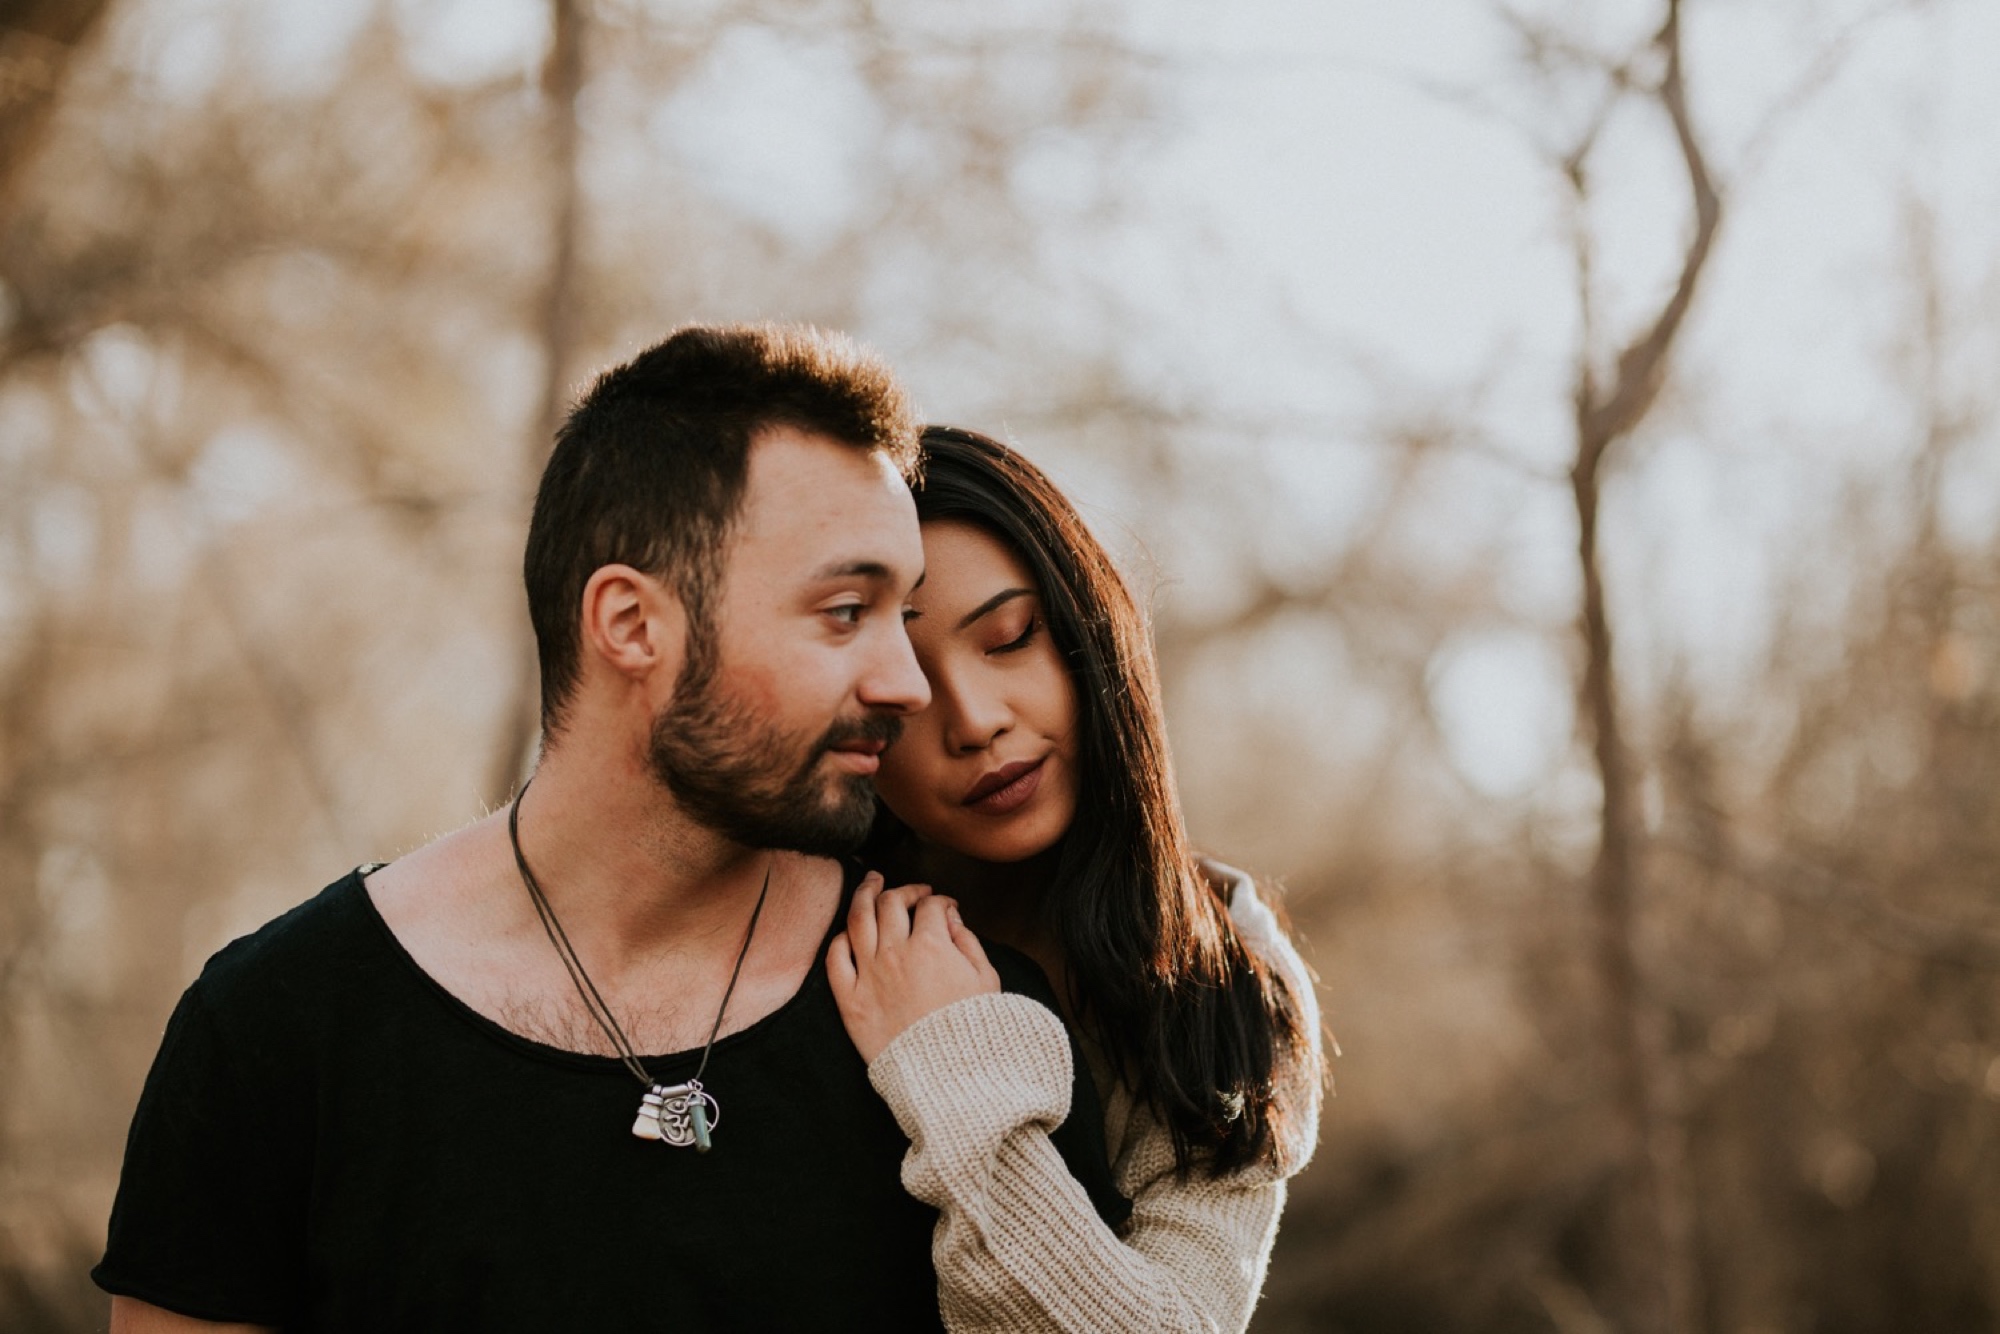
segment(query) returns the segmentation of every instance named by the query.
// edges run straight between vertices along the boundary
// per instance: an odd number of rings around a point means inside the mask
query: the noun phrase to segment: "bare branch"
[[[1685,250],[1673,292],[1649,326],[1618,355],[1612,389],[1601,397],[1579,386],[1580,467],[1595,471],[1607,449],[1637,426],[1653,402],[1663,382],[1671,349],[1692,303],[1696,287],[1709,258],[1721,216],[1721,201],[1688,111],[1682,59],[1678,0],[1671,0],[1668,18],[1657,39],[1666,56],[1666,72],[1656,96],[1669,115],[1683,161],[1694,214],[1694,233]]]
[[[1778,95],[1760,117],[1738,155],[1733,173],[1737,180],[1755,171],[1787,122],[1833,80],[1866,30],[1895,14],[1911,11],[1927,0],[1884,0],[1847,24],[1815,54],[1792,85]]]

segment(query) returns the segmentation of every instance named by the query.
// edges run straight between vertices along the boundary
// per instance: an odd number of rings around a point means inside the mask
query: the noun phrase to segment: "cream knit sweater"
[[[1134,1202],[1130,1221],[1116,1233],[1103,1222],[1047,1136],[1068,1114],[1072,1075],[1069,1038],[1061,1019],[1034,999],[1012,994],[980,995],[937,1010],[898,1035],[869,1066],[869,1076],[912,1141],[901,1171],[906,1190],[941,1211],[932,1243],[943,1323],[950,1331],[1242,1331],[1258,1298],[1290,1176],[1306,1164],[1316,1139],[1319,1104],[1319,1017],[1311,975],[1246,876],[1210,866],[1231,882],[1231,918],[1246,944],[1274,966],[1298,999],[1314,1053],[1289,1101],[1301,1110],[1274,1160],[1221,1179],[1176,1177],[1170,1134],[1122,1085],[1111,1084],[1105,1102],[1106,1142],[1117,1187]]]

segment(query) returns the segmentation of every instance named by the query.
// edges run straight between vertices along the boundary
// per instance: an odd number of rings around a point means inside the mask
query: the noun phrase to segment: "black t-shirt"
[[[197,1318],[279,1325],[295,1330],[915,1330],[940,1328],[929,1242],[937,1214],[902,1191],[898,1169],[907,1144],[846,1035],[820,965],[779,1010],[716,1043],[703,1081],[721,1106],[709,1154],[630,1135],[642,1088],[617,1060],[563,1051],[513,1034],[455,999],[417,966],[379,917],[357,873],[215,956],[175,1009],[133,1122],[104,1260],[92,1273],[100,1287]],[[1078,1178],[1114,1222],[1129,1208],[1111,1186],[1096,1096],[1079,1060],[1071,1117],[1055,1135]],[[1050,996],[1038,970],[1019,956],[996,962],[1013,989]],[[662,1084],[689,1078],[699,1051],[645,1060]]]

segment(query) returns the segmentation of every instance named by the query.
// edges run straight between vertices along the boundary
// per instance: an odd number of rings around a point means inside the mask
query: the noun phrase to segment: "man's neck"
[[[685,820],[644,769],[576,751],[546,757],[520,803],[520,831],[523,856],[592,981],[638,1050],[655,1053],[695,1049],[708,1037],[739,954],[743,971],[721,1031],[725,1036],[773,1011],[791,997],[820,956],[827,927],[837,914],[842,875],[836,863],[797,854],[745,848]],[[368,878],[368,892],[390,930],[430,978],[481,1014],[524,1036],[582,1052],[610,1050],[546,935],[514,862],[504,809],[393,862]],[[771,889],[747,955],[744,950],[750,918],[768,870]]]
[[[775,854],[730,841],[690,819],[636,762],[556,751],[546,756],[520,799],[519,833],[522,855],[566,931],[590,938],[608,955],[628,957],[678,947],[696,947],[714,933],[732,938],[741,932],[746,904],[757,895]]]

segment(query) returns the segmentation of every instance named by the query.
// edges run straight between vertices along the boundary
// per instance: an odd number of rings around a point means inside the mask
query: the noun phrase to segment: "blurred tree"
[[[1621,1217],[1618,1262],[1634,1291],[1618,1304],[1628,1328],[1686,1334],[1698,1325],[1700,1296],[1694,1211],[1678,1080],[1663,1030],[1665,1021],[1641,974],[1635,919],[1644,891],[1634,769],[1628,752],[1600,546],[1600,510],[1609,454],[1643,425],[1659,393],[1714,244],[1722,206],[1688,107],[1680,0],[1667,0],[1664,19],[1648,51],[1662,67],[1656,81],[1641,82],[1630,60],[1600,71],[1609,92],[1561,163],[1579,223],[1574,232],[1580,338],[1575,376],[1575,450],[1570,476],[1577,517],[1584,669],[1580,688],[1600,789],[1599,833],[1590,879],[1599,977],[1617,1075],[1617,1097],[1640,1163],[1636,1207],[1646,1218]],[[1586,217],[1599,132],[1619,98],[1632,91],[1657,102],[1666,115],[1686,169],[1693,224],[1666,299],[1607,364],[1603,354],[1594,243]],[[1554,46],[1539,29],[1523,28],[1532,50]]]
[[[1448,386],[1340,345],[1274,296],[1257,350],[1363,383],[1384,409],[1355,422],[1247,394],[1219,408],[1121,278],[1113,239],[1141,222],[1133,172],[1170,130],[1168,93],[1190,63],[1134,49],[1118,3],[980,10],[816,0],[554,0],[511,39],[492,5],[468,40],[438,2],[309,7],[348,25],[284,24],[273,5],[16,6],[77,20],[53,48],[3,39],[0,197],[0,1326],[84,1329],[102,1310],[80,1275],[99,1245],[124,1123],[173,996],[210,952],[361,858],[393,854],[495,800],[532,749],[534,685],[515,573],[530,481],[575,377],[688,319],[805,318],[852,329],[883,347],[943,416],[1023,435],[1032,453],[1091,485],[1114,542],[1161,551],[1160,633],[1189,805],[1218,850],[1294,870],[1294,909],[1362,1034],[1319,1162],[1294,1195],[1260,1328],[1587,1331],[1626,1326],[1635,1147],[1688,1131],[1680,1279],[1683,1329],[1992,1329],[2000,1306],[2000,1015],[1995,1015],[2000,725],[2000,538],[1975,493],[1999,449],[1990,394],[1994,275],[1942,260],[1914,203],[1895,393],[1910,409],[1908,469],[1859,468],[1843,508],[1800,527],[1770,652],[1729,692],[1696,689],[1625,564],[1647,531],[1629,486],[1649,451],[1698,450],[1746,428],[1692,411],[1702,387],[1674,365],[1727,274],[1682,243],[1651,288],[1608,268],[1604,176],[1670,181],[1677,243],[1706,231],[1697,164],[1717,133],[1673,100],[1715,88],[1733,8],[1687,6],[1721,46],[1639,11],[1536,4],[1511,11],[1518,74],[1461,100],[1522,127],[1573,217],[1585,328],[1545,376],[1556,453],[1515,449],[1493,383]],[[1548,782],[1469,774],[1454,740],[1453,665],[1498,646],[1555,680]],[[1520,592],[1519,523],[1560,526],[1565,508],[1598,524],[1555,585],[1581,599],[1598,564],[1601,636]],[[1716,173],[1732,186],[1858,38],[1806,5],[1799,77]],[[1605,978],[1626,979],[1615,1079],[1601,1021]]]
[[[2000,716],[1989,699],[2000,664],[2000,544],[1990,505],[1967,501],[2000,459],[1989,359],[1999,321],[1990,254],[1948,266],[1925,206],[1908,210],[1909,300],[1894,334],[1893,387],[1911,419],[1911,449],[1888,441],[1873,457],[1909,459],[1907,478],[1876,462],[1854,473],[1846,500],[1791,547],[1767,660],[1726,693],[1697,691],[1684,662],[1638,662],[1610,628],[1656,615],[1604,575],[1605,526],[1606,486],[1631,448],[1701,448],[1730,430],[1663,392],[1712,250],[1722,200],[1699,123],[1687,113],[1678,8],[1631,49],[1591,40],[1577,11],[1509,11],[1530,67],[1547,90],[1542,122],[1583,128],[1548,140],[1545,160],[1570,197],[1579,302],[1571,489],[1579,522],[1579,712],[1598,794],[1586,824],[1566,799],[1497,805],[1472,792],[1458,826],[1432,825],[1423,851],[1391,848],[1360,819],[1339,826],[1366,846],[1325,892],[1362,900],[1419,895],[1437,880],[1464,883],[1461,931],[1514,959],[1534,1042],[1489,1097],[1422,1135],[1352,1149],[1295,1193],[1261,1330],[1992,1329],[2000,1322],[1993,1201],[2000,1198],[2000,992],[1994,768],[2000,761]],[[1624,107],[1653,105],[1676,142],[1689,220],[1653,308],[1625,296],[1628,342],[1597,311],[1603,214],[1592,205],[1603,130]],[[1744,175],[1853,47],[1858,29],[1835,27],[1735,158]],[[1327,583],[1278,585],[1248,605],[1258,619],[1338,604],[1352,617],[1353,563],[1329,567]],[[1476,418],[1429,430],[1464,455],[1496,433]],[[1609,1075],[1597,1015],[1610,997],[1617,1075]],[[1445,620],[1462,611],[1432,602],[1401,614]],[[1654,1177],[1635,1197],[1635,1160]]]
[[[584,83],[589,14],[580,0],[550,0],[551,38],[542,73],[550,217],[550,247],[538,322],[542,374],[533,435],[524,456],[520,488],[532,488],[569,404],[568,386],[579,333],[577,273],[580,207],[578,99]],[[517,626],[512,668],[514,676],[500,726],[492,774],[486,785],[490,805],[509,800],[530,761],[529,751],[539,732],[539,676],[533,635]]]
[[[12,182],[33,155],[50,114],[59,97],[73,59],[100,24],[109,7],[109,0],[9,0],[0,6],[0,212],[5,210]]]
[[[730,0],[684,12],[636,2],[551,0],[543,25],[514,32],[485,10],[470,45],[438,4],[329,9],[309,25],[247,0],[190,10],[133,0],[23,85],[10,36],[0,226],[0,1133],[0,1326],[94,1328],[102,1306],[82,1275],[100,1245],[125,1122],[173,998],[213,948],[306,896],[352,861],[393,853],[477,813],[526,758],[534,690],[516,571],[529,491],[575,375],[691,319],[807,318],[965,367],[993,403],[1042,374],[1017,331],[1060,298],[1036,260],[1071,214],[1039,205],[1022,162],[1058,146],[1080,164],[1117,157],[1145,124],[1150,68],[1123,46],[1113,9],[1089,3],[1024,25],[1007,14],[949,16],[789,0]],[[742,186],[739,163],[804,143],[806,189]],[[1113,189],[1109,175],[1072,201],[1086,211]]]

